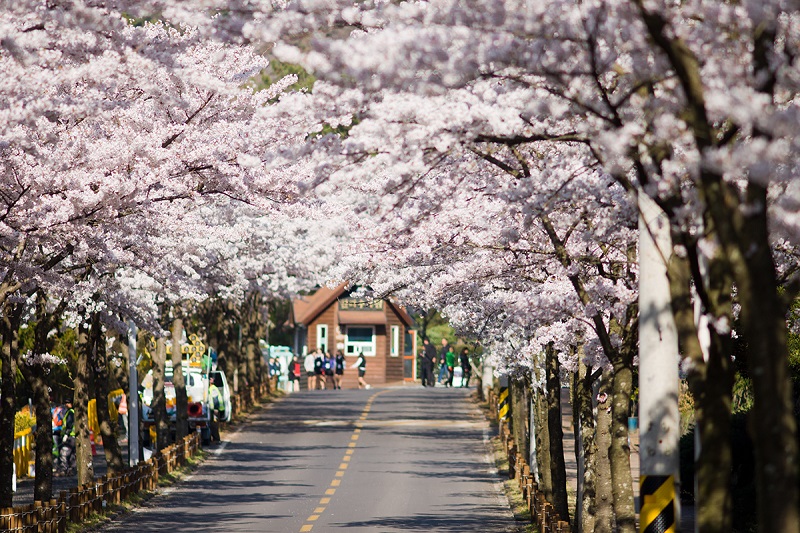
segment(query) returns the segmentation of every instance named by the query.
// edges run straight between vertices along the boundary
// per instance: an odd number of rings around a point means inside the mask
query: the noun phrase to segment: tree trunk
[[[188,400],[182,364],[181,341],[183,334],[183,322],[181,318],[174,318],[172,326],[172,331],[171,362],[173,370],[173,384],[175,389],[176,399],[176,441],[181,441],[188,433]],[[174,307],[173,312],[179,310]]]
[[[613,364],[614,373],[611,388],[611,444],[609,453],[614,506],[614,512],[617,529],[620,533],[636,533],[634,502],[630,461],[630,452],[628,426],[633,379],[631,364],[631,357],[627,355],[621,355]]]
[[[536,454],[539,478],[538,480],[540,489],[548,501],[552,501],[553,493],[553,488],[551,462],[550,440],[548,426],[548,417],[546,395],[541,389],[536,389],[534,393],[535,401],[535,424]]]
[[[0,396],[0,508],[12,507],[13,503],[12,481],[13,475],[13,447],[14,443],[16,406],[15,367],[14,362],[17,358],[19,329],[22,306],[18,304],[9,304],[7,300],[3,309],[3,315],[0,319],[0,325],[2,336],[2,344],[0,378],[2,378]]]
[[[592,399],[593,395],[591,369],[579,361],[578,372],[572,374],[572,385],[573,425],[575,437],[575,443],[576,461],[582,465],[582,476],[578,481],[581,488],[576,506],[575,530],[579,533],[591,533],[595,532],[596,502],[597,493],[596,482],[596,455],[595,422],[592,406]]]
[[[550,344],[545,350],[546,357],[547,419],[550,454],[550,460],[552,488],[552,503],[556,512],[562,520],[569,521],[569,513],[566,483],[566,470],[563,446],[563,438],[561,404],[560,365],[557,352]]]
[[[510,388],[512,429],[515,441],[518,447],[518,453],[527,458],[529,455],[529,444],[528,440],[529,430],[528,426],[529,414],[529,405],[528,388],[527,383],[523,380],[518,381],[509,381]]]
[[[164,337],[157,338],[153,362],[153,415],[156,428],[157,439],[156,446],[156,450],[162,450],[168,446],[170,441],[169,428],[169,422],[167,412],[165,390],[165,370],[166,348]]]
[[[604,372],[596,391],[597,402],[595,406],[596,412],[596,445],[597,449],[596,468],[596,478],[597,495],[595,501],[596,508],[595,523],[595,533],[613,533],[614,527],[613,487],[611,472],[611,463],[610,456],[612,419],[610,409],[610,388],[611,376],[608,372]]]
[[[753,386],[754,402],[750,420],[750,429],[755,447],[758,514],[759,530],[780,533],[797,533],[800,529],[800,496],[798,486],[798,439],[796,421],[792,409],[792,386],[788,364],[789,356],[786,319],[786,307],[779,294],[776,271],[769,243],[767,208],[763,208],[749,216],[742,231],[744,238],[738,244],[742,253],[733,261],[738,298],[741,304],[741,318],[744,334],[748,344],[748,364]],[[768,204],[767,189],[751,182],[747,190],[747,205],[764,206]]]
[[[75,428],[76,458],[78,485],[89,483],[94,477],[93,462],[91,450],[90,433],[88,422],[88,404],[90,396],[90,373],[93,366],[93,347],[87,327],[83,323],[79,326],[78,337],[78,355],[76,373],[74,377],[74,397],[73,404],[75,416],[74,420]]]
[[[48,370],[41,365],[27,365],[18,360],[18,367],[29,385],[33,393],[36,419],[35,444],[35,464],[34,501],[49,501],[52,496],[53,470],[54,464],[52,451],[54,446],[53,438],[52,417],[50,406],[50,391],[45,377]],[[41,291],[37,294],[36,307],[36,320],[33,351],[36,355],[50,352],[47,336],[55,322],[46,311],[46,300]]]
[[[111,420],[108,401],[109,387],[109,381],[108,362],[106,346],[106,337],[102,330],[98,314],[94,313],[92,324],[92,338],[95,348],[95,356],[94,360],[96,409],[100,432],[102,437],[104,453],[109,475],[120,473],[124,468],[120,446],[117,439],[117,420]]]
[[[261,358],[259,342],[260,326],[260,309],[261,301],[259,292],[253,292],[246,301],[242,310],[243,334],[243,349],[245,356],[245,368],[247,382],[251,385],[255,385],[261,381],[261,377],[258,373],[257,368],[257,359]]]
[[[673,312],[683,355],[692,362],[687,379],[695,404],[696,430],[699,436],[699,449],[695,453],[695,507],[697,531],[701,533],[727,532],[732,530],[732,511],[731,478],[732,461],[731,438],[731,393],[733,374],[731,366],[731,334],[721,335],[713,328],[707,328],[710,342],[707,348],[707,362],[699,338],[690,289],[690,259],[673,255],[670,259],[669,273]],[[732,320],[731,304],[732,284],[729,275],[724,272],[724,265],[717,257],[710,261],[709,273],[705,280],[696,260],[694,284],[706,292],[701,299],[710,308],[705,310],[717,319]],[[687,244],[686,249],[696,258],[693,246]]]

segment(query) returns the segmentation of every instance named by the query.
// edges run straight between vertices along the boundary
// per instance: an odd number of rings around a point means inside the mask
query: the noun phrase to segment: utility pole
[[[137,339],[138,331],[134,322],[130,319],[129,324],[128,339],[129,361],[129,387],[127,400],[129,421],[128,428],[129,466],[134,466],[138,464],[139,460],[139,408],[138,385],[137,360]]]
[[[652,199],[640,191],[638,197],[640,211],[639,222],[639,394],[641,494],[640,531],[658,533],[679,530],[680,518],[679,501],[676,496],[679,483],[679,447],[680,429],[678,405],[679,383],[678,368],[679,364],[678,341],[672,310],[667,265],[672,249],[669,223],[665,214]]]

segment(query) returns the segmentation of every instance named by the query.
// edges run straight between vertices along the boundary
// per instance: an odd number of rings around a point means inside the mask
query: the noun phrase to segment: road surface
[[[469,400],[467,389],[403,387],[367,390],[305,391],[293,394],[258,415],[212,451],[213,455],[191,477],[148,502],[146,506],[103,529],[107,532],[136,531],[187,531],[317,532],[334,531],[361,532],[432,531],[457,532],[495,532],[518,531],[488,457],[485,439],[488,424]]]

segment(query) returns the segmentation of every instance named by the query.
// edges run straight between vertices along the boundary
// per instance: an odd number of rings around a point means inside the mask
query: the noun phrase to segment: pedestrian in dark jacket
[[[469,349],[464,347],[460,355],[460,364],[462,371],[462,382],[461,386],[467,388],[469,387],[469,382],[471,377],[472,369],[469,356]]]
[[[423,343],[424,347],[422,355],[422,385],[433,387],[435,383],[433,375],[433,370],[437,356],[435,347],[430,342],[428,338],[424,338]]]

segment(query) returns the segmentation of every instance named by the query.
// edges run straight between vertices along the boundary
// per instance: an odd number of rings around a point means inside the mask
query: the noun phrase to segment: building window
[[[413,330],[406,330],[404,334],[404,356],[414,356],[414,337],[413,339],[414,334]]]
[[[400,327],[394,324],[391,328],[391,337],[390,354],[393,358],[399,356],[400,346]]]
[[[317,327],[317,348],[325,352],[328,352],[328,326],[325,324],[318,324]]]
[[[345,346],[345,354],[355,356],[360,352],[367,356],[374,356],[376,353],[375,328],[372,326],[353,326],[347,328]]]

